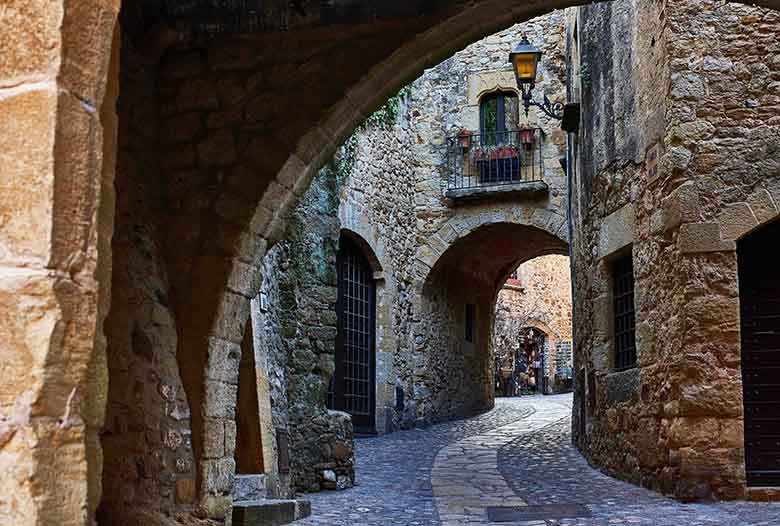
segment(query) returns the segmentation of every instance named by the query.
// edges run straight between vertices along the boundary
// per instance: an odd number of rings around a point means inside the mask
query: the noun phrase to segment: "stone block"
[[[208,344],[208,364],[206,372],[207,378],[228,383],[232,385],[237,385],[238,381],[238,374],[242,351],[239,344],[231,342],[218,338],[210,338]]]
[[[35,265],[40,267],[47,266],[52,256],[52,240],[54,205],[54,159],[57,98],[56,91],[47,89],[23,91],[0,99],[0,152],[13,152],[13,155],[0,155],[0,217],[0,261],[7,265]]]
[[[225,454],[225,423],[230,421],[221,420],[205,419],[203,425],[204,442],[203,443],[203,451],[204,457],[209,459],[222,458]]]
[[[196,498],[196,481],[193,479],[177,479],[175,487],[175,501],[177,505],[190,505],[194,503]]]
[[[606,373],[611,369],[612,363],[611,350],[612,346],[608,344],[597,344],[593,346],[592,355],[594,370],[598,372]]]
[[[224,420],[224,449],[225,455],[230,456],[234,454],[236,448],[237,432],[237,426],[235,421],[229,420]]]
[[[748,199],[748,204],[760,224],[773,220],[778,214],[776,204],[769,193],[766,189],[760,188],[755,191]]]
[[[468,75],[467,80],[467,99],[466,104],[469,106],[478,106],[480,97],[484,93],[496,90],[501,89],[513,92],[517,92],[517,86],[513,71],[511,70],[489,70],[476,72]],[[478,121],[474,128],[476,130],[478,126]]]
[[[593,322],[594,340],[597,342],[606,343],[611,341],[613,336],[612,316],[613,308],[611,294],[603,294],[593,299]]]
[[[234,419],[237,396],[237,386],[213,380],[206,380],[205,399],[203,403],[205,416],[213,418],[223,418]]]
[[[119,45],[119,39],[114,37],[114,30],[120,6],[120,0],[82,1],[65,3],[65,14],[61,29],[63,54],[58,80],[62,89],[97,108],[101,105],[105,89],[112,44]]]
[[[598,252],[600,258],[604,258],[614,254],[624,248],[632,244],[634,240],[634,210],[632,204],[629,204],[604,218],[599,233],[599,239]]]
[[[718,218],[718,222],[722,239],[730,241],[735,241],[737,240],[757,226],[758,222],[750,207],[747,203],[736,203],[725,207],[725,208]]]
[[[227,494],[231,492],[233,488],[235,471],[235,462],[233,458],[224,458],[220,459],[207,459],[202,461],[203,485],[202,490],[209,494]]]
[[[631,401],[634,397],[639,395],[640,377],[640,368],[635,368],[624,371],[610,373],[604,377],[604,383],[606,391],[608,405],[612,405]]]
[[[728,251],[736,251],[736,245],[733,241],[723,240],[721,238],[720,224],[712,222],[710,223],[694,223],[684,224],[680,226],[677,242],[678,248],[682,254],[689,254]]]
[[[247,474],[245,475],[236,475],[233,491],[233,496],[234,502],[255,501],[266,498],[266,477],[262,474]]]
[[[199,504],[199,514],[205,517],[215,519],[222,519],[227,517],[233,507],[232,495],[219,495],[207,494],[202,497]]]
[[[222,298],[216,316],[215,328],[213,333],[215,337],[235,343],[240,344],[243,338],[245,325],[249,317],[249,300],[246,296],[239,295],[231,291],[227,291]]]
[[[662,218],[659,230],[664,232],[668,232],[676,228],[681,224],[694,222],[699,220],[700,214],[700,210],[699,195],[694,183],[688,182],[679,187],[661,202]]]
[[[296,513],[296,502],[292,500],[266,500],[257,502],[237,503],[233,510],[233,517],[232,515],[233,526],[252,526],[256,525],[279,526],[291,523],[299,518]]]
[[[53,78],[57,73],[61,48],[61,25],[63,17],[63,3],[52,3],[46,0],[8,0],[3,2],[3,37],[0,43],[0,56],[4,58],[0,63],[0,80],[16,86],[22,78],[39,77]]]
[[[246,263],[238,259],[234,259],[232,265],[232,270],[228,280],[228,288],[234,292],[251,299],[256,296],[259,291],[262,280],[262,270],[258,267]]]

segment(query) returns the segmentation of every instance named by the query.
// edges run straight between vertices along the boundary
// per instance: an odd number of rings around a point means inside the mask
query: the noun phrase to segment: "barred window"
[[[615,370],[622,370],[629,369],[636,366],[637,357],[636,352],[634,294],[634,282],[632,254],[617,259],[613,266],[614,327],[615,343]]]

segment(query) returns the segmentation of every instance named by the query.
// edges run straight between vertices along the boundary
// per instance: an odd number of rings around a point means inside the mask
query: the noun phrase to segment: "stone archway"
[[[394,379],[396,375],[393,364],[393,355],[398,344],[392,312],[392,299],[397,296],[396,274],[382,239],[368,223],[359,219],[350,206],[342,206],[339,210],[342,235],[347,235],[361,246],[373,269],[376,291],[376,316],[375,339],[376,363],[376,402],[375,429],[377,433],[382,434],[391,431],[393,427],[392,416],[392,409],[395,403]]]
[[[3,224],[3,312],[13,329],[3,350],[14,357],[7,377],[31,380],[12,384],[4,403],[3,451],[9,451],[9,465],[25,465],[38,475],[41,496],[34,502],[18,471],[1,481],[8,494],[20,495],[15,506],[27,517],[36,517],[58,501],[63,525],[88,522],[100,491],[100,450],[96,439],[105,405],[105,357],[100,327],[108,309],[113,166],[111,92],[106,83],[113,29],[119,5],[115,2],[45,3],[14,2],[2,18],[4,56],[11,57],[0,69],[3,150],[12,154],[3,158],[0,168],[11,184],[1,209],[14,220]],[[352,81],[304,123],[308,132],[290,130],[293,145],[280,148],[284,153],[269,160],[247,208],[230,207],[218,192],[205,199],[215,210],[192,215],[225,220],[207,223],[214,230],[194,237],[202,255],[183,267],[180,263],[193,255],[189,250],[171,250],[168,263],[178,281],[178,316],[185,316],[185,306],[202,304],[202,309],[180,324],[179,347],[197,358],[182,368],[194,412],[215,410],[217,400],[231,399],[229,387],[209,382],[223,372],[222,365],[205,365],[241,343],[248,304],[258,273],[253,263],[284,224],[284,214],[321,162],[371,108],[421,70],[462,45],[512,22],[579,2],[501,2],[483,2],[468,10],[448,12],[422,22],[412,40],[388,40],[387,47],[398,52],[371,57],[381,66],[358,65]],[[72,446],[73,456],[54,455],[53,438],[59,437]],[[60,461],[74,468],[73,477],[53,478],[58,469]],[[206,284],[194,295],[183,293],[193,282]],[[34,448],[21,443],[28,432],[37,437]],[[226,510],[223,497],[214,508],[221,518]],[[195,228],[186,217],[177,223],[184,230]],[[779,8],[778,0],[763,0],[758,4]],[[196,449],[201,448],[201,428],[195,434]],[[259,210],[254,198],[265,196]],[[172,227],[169,237],[176,239],[176,227]],[[201,492],[213,491],[205,484]]]
[[[439,231],[447,232],[448,244],[439,236],[430,239],[438,249],[425,254],[431,266],[419,258],[417,262],[420,280],[415,304],[414,349],[426,358],[410,378],[402,378],[407,387],[426,396],[416,399],[416,414],[404,417],[433,421],[471,414],[490,408],[494,399],[493,327],[497,295],[508,275],[522,263],[542,255],[568,252],[568,243],[553,232],[566,231],[557,214],[548,210],[507,206],[483,215],[478,213],[456,216]]]

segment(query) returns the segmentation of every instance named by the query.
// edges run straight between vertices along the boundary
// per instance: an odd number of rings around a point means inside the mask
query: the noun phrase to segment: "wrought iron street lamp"
[[[531,106],[537,107],[547,115],[558,120],[563,119],[564,104],[559,102],[551,102],[545,94],[541,103],[533,100],[532,93],[536,80],[538,65],[543,52],[537,48],[524,36],[520,42],[514,47],[509,56],[509,62],[512,63],[518,87],[521,92],[526,117]]]

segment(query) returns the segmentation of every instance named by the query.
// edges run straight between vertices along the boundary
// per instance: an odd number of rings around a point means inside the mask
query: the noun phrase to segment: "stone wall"
[[[559,369],[568,371],[571,367],[572,317],[570,262],[568,257],[557,255],[541,256],[518,267],[516,278],[509,278],[498,294],[493,332],[493,342],[497,361],[503,367],[511,367],[513,358],[520,347],[520,332],[522,328],[533,327],[545,332],[545,374],[548,378],[548,392],[554,392],[566,386],[566,377],[559,375]],[[560,347],[561,351],[560,360],[557,352]]]
[[[736,253],[734,241],[760,224],[775,217],[779,137],[777,82],[780,78],[776,34],[780,26],[777,13],[756,8],[677,0],[662,4],[641,1],[604,4],[582,8],[577,15],[578,35],[568,40],[581,62],[579,78],[572,78],[571,92],[581,96],[583,113],[582,130],[574,147],[578,154],[573,199],[576,364],[578,379],[574,428],[577,442],[592,462],[617,475],[683,499],[740,498],[747,494],[745,485]],[[638,368],[614,373],[611,311],[611,260],[631,250],[634,268]]]
[[[260,291],[266,302],[264,309],[255,301],[253,306],[262,330],[261,337],[268,363],[272,417],[274,429],[288,429],[290,437],[291,487],[307,491],[316,491],[322,488],[349,487],[354,483],[352,424],[347,414],[326,410],[326,398],[329,382],[334,370],[334,350],[337,331],[335,306],[337,298],[336,275],[336,257],[340,229],[337,215],[339,187],[344,177],[338,173],[345,162],[338,157],[319,173],[289,219],[289,226],[285,240],[272,248],[264,259],[264,279]]]
[[[506,60],[510,47],[526,32],[549,53],[548,67],[537,89],[559,100],[563,90],[562,66],[563,16],[559,12],[523,26],[517,26],[465,49],[416,80],[367,119],[339,151],[337,157],[319,173],[289,219],[284,241],[273,247],[265,258],[263,291],[271,306],[263,315],[270,362],[270,374],[274,422],[291,427],[294,486],[311,491],[326,486],[323,466],[333,464],[332,449],[324,440],[329,434],[311,423],[325,424],[324,391],[332,373],[335,330],[335,254],[340,233],[358,240],[373,267],[377,286],[377,393],[376,430],[381,433],[472,414],[492,406],[492,319],[500,275],[540,252],[565,251],[564,230],[565,183],[559,162],[563,137],[554,123],[531,112],[530,123],[544,128],[545,179],[550,188],[547,196],[521,198],[521,203],[496,199],[454,207],[443,198],[447,177],[447,139],[465,126],[478,133],[478,95],[496,88],[515,90],[515,82]],[[475,336],[472,342],[465,341],[465,304],[475,305]],[[473,258],[482,252],[491,263],[485,267]]]
[[[164,236],[148,218],[160,215],[166,205],[165,190],[156,175],[160,169],[156,151],[157,131],[157,88],[154,76],[148,74],[149,67],[135,52],[132,42],[125,40],[122,61],[122,94],[118,111],[124,118],[120,121],[116,184],[118,210],[112,244],[114,259],[111,309],[104,326],[108,344],[109,391],[105,426],[101,434],[104,459],[103,480],[104,495],[98,517],[101,523],[110,524],[122,517],[128,521],[142,509],[147,514],[192,510],[195,504],[196,488],[194,458],[191,440],[190,407],[183,388],[176,356],[178,335],[176,323],[170,309],[171,291],[160,247]]]
[[[524,221],[518,210],[531,214],[540,207],[553,213],[544,219],[555,234],[564,223],[565,181],[558,160],[562,153],[563,136],[556,124],[532,110],[528,121],[523,116],[520,122],[544,128],[544,177],[550,188],[547,198],[525,198],[516,203],[495,199],[453,207],[443,196],[450,175],[447,163],[448,140],[462,130],[479,133],[479,96],[496,89],[516,90],[515,80],[506,62],[510,47],[525,34],[544,50],[546,58],[537,91],[560,101],[563,96],[563,15],[556,13],[511,28],[469,46],[411,83],[398,109],[399,116],[393,127],[372,127],[357,135],[357,164],[345,187],[340,213],[345,223],[364,223],[359,232],[375,246],[388,284],[385,294],[391,310],[380,351],[392,357],[392,367],[383,369],[377,404],[385,406],[385,430],[439,421],[465,415],[492,406],[492,394],[488,387],[492,382],[490,334],[497,278],[492,271],[450,255],[437,268],[436,263],[460,237],[491,223]],[[477,305],[477,341],[464,343],[466,303]],[[404,391],[404,408],[396,413],[393,386]],[[525,256],[510,249],[503,257],[516,264]]]

